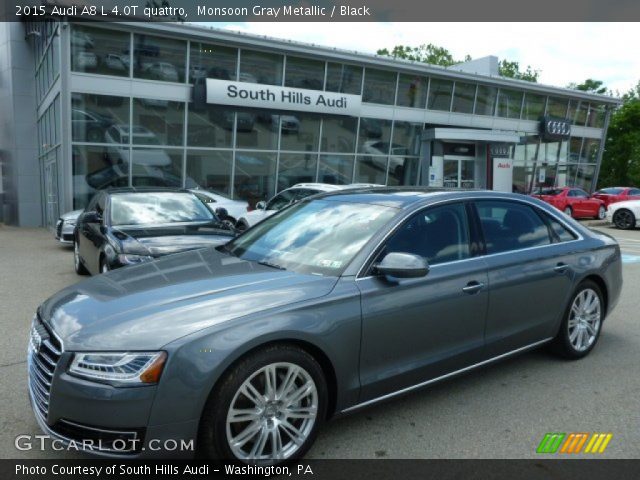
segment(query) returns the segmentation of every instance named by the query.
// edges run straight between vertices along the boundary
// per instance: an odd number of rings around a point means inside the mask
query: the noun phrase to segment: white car
[[[103,59],[104,64],[108,69],[116,71],[124,72],[128,72],[129,68],[128,58],[127,56],[126,61],[123,56],[115,54],[106,54]]]
[[[606,216],[606,220],[618,228],[626,230],[640,226],[640,200],[630,200],[610,204],[607,210]]]
[[[230,221],[233,227],[238,219],[244,215],[246,215],[249,209],[249,204],[245,201],[231,199],[226,196],[219,193],[208,190],[198,188],[189,190],[193,193],[211,209],[215,214],[217,209],[222,208],[227,211],[227,217],[220,220],[226,221]]]
[[[363,183],[340,185],[321,183],[301,183],[295,185],[280,192],[273,197],[267,202],[261,201],[256,204],[256,209],[248,212],[239,219],[236,224],[236,229],[240,231],[246,230],[259,222],[272,215],[281,209],[306,197],[320,193],[353,188],[373,187],[382,185],[368,184]]]
[[[93,69],[97,68],[98,63],[98,59],[95,53],[88,51],[81,51],[74,55],[75,61],[75,69],[82,70]]]
[[[149,65],[146,70],[150,75],[153,79],[172,82],[179,82],[179,75],[177,70],[175,66],[170,63],[166,62],[154,62]]]

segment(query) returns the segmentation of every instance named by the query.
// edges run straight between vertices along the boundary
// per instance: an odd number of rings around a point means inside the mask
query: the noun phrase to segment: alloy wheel
[[[590,348],[597,338],[601,323],[602,314],[600,296],[592,289],[588,288],[581,291],[574,299],[568,321],[568,333],[570,345],[578,352],[582,352]]]
[[[617,227],[621,229],[627,229],[632,228],[634,220],[633,216],[631,212],[627,210],[619,210],[614,217],[614,222]]]
[[[267,365],[259,369],[243,382],[232,399],[226,416],[226,436],[228,444],[235,457],[246,462],[265,464],[275,463],[292,457],[305,442],[311,433],[317,418],[319,397],[317,387],[311,375],[303,368],[295,364],[286,362],[279,362]]]
[[[570,207],[566,207],[564,210],[564,213],[570,217],[572,216],[572,209]]]
[[[79,246],[77,241],[74,241],[74,264],[76,271],[78,271],[80,266],[79,251]]]
[[[606,216],[606,210],[604,206],[600,206],[598,212],[598,219],[601,220],[605,218]]]

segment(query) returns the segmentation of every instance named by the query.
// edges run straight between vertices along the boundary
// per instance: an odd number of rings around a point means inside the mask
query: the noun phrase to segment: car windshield
[[[194,195],[188,193],[174,192],[142,192],[138,193],[124,193],[111,195],[111,225],[145,225],[190,222],[200,222],[216,220],[210,210]]]
[[[302,202],[281,211],[261,222],[244,234],[229,243],[224,247],[227,252],[243,259],[262,263],[273,267],[304,273],[331,276],[339,276],[353,258],[373,235],[397,213],[397,209],[378,205],[322,200],[314,200]]]
[[[545,189],[542,189],[541,191],[541,195],[546,195],[553,196],[561,194],[563,191],[563,189],[560,189],[549,188]]]

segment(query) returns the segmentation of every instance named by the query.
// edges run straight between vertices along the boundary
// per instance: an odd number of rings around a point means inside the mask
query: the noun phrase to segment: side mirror
[[[219,207],[215,209],[215,213],[217,217],[221,220],[223,220],[230,216],[229,215],[227,209],[226,209],[222,207]]]
[[[82,218],[83,222],[91,224],[96,223],[101,223],[102,221],[102,216],[97,212],[95,211],[85,212]]]
[[[389,276],[399,278],[417,278],[426,276],[429,271],[429,266],[427,262],[423,257],[413,254],[398,252],[393,252],[386,255],[380,263],[375,266],[375,270],[379,273]]]
[[[266,210],[266,207],[267,205],[265,201],[259,201],[256,205],[256,209],[259,210]]]

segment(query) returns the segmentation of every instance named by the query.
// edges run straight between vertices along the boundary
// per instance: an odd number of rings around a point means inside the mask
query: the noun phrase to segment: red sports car
[[[579,188],[571,187],[563,187],[559,188],[550,188],[544,189],[538,194],[532,195],[554,206],[568,215],[574,218],[591,218],[604,219],[606,215],[606,206],[604,201],[591,196],[585,191]]]
[[[598,190],[592,196],[605,202],[606,207],[613,203],[630,200],[640,200],[640,189],[632,187],[611,187]]]

